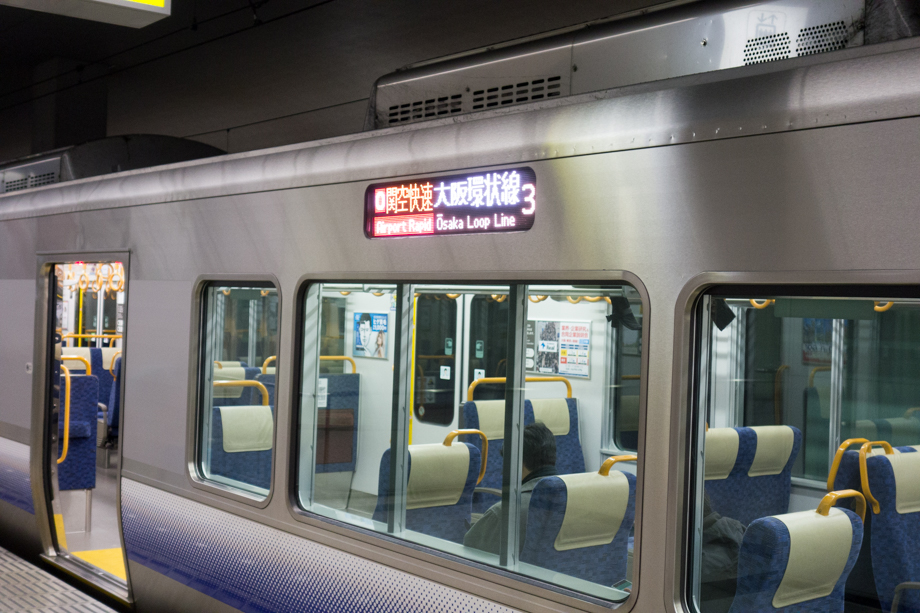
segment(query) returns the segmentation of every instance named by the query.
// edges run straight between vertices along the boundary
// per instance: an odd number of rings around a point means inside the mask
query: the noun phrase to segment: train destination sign
[[[525,167],[371,185],[366,191],[365,214],[365,235],[370,238],[382,238],[433,235],[468,234],[523,231],[529,230],[534,224],[536,205],[536,178],[533,169]]]

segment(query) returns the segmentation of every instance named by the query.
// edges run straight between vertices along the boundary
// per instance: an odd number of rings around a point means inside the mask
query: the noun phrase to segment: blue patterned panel
[[[580,443],[577,404],[577,400],[573,398],[565,398],[569,414],[570,426],[568,434],[555,436],[557,458],[556,467],[558,474],[575,474],[585,472],[585,465],[582,447]],[[525,400],[525,426],[535,422],[532,404],[529,400]]]
[[[629,500],[621,525],[610,544],[560,551],[555,550],[554,543],[563,523],[567,502],[567,487],[559,477],[544,477],[534,488],[530,502],[526,532],[521,554],[521,561],[606,586],[611,586],[627,577],[628,542],[635,517],[636,477],[624,472],[629,483]]]
[[[492,488],[500,490],[502,486],[502,472],[503,460],[502,455],[503,439],[489,440],[489,447],[486,459],[487,463],[485,475],[479,487],[486,488]],[[462,408],[462,418],[461,427],[465,429],[480,429],[478,413],[475,401],[467,401]],[[501,500],[501,497],[482,492],[473,492],[472,512],[483,513],[490,507]],[[475,447],[482,454],[482,441],[478,435],[463,435],[460,440]],[[533,414],[531,409],[530,415],[531,421],[527,422],[525,417],[525,425],[533,422]]]
[[[30,452],[30,446],[0,437],[0,500],[11,504],[29,513],[34,514],[34,508],[31,489],[29,468]]]
[[[466,444],[470,452],[470,461],[468,473],[462,494],[455,505],[413,509],[406,509],[406,525],[407,529],[462,544],[464,536],[470,527],[472,494],[480,471],[480,461],[481,455],[478,449],[472,445]],[[388,505],[391,495],[389,488],[390,478],[390,449],[383,453],[380,466],[377,503],[373,516],[374,521],[386,522]],[[411,454],[406,456],[408,461],[407,480],[411,470]]]
[[[351,433],[351,460],[346,462],[321,463],[317,457],[316,473],[337,472],[354,472],[356,464],[359,418],[358,408],[359,404],[360,380],[360,374],[352,373],[350,374],[324,374],[319,377],[327,380],[327,407],[317,409],[317,424],[324,424],[328,421],[324,419],[326,411],[337,410],[349,410],[353,412],[353,425]],[[326,441],[333,444],[337,439],[340,443],[342,439],[333,432],[324,433],[321,428],[317,434],[318,440],[321,434],[326,434]]]
[[[255,380],[263,384],[267,389],[269,396],[269,404],[273,407],[275,407],[275,392],[276,374],[260,374],[255,375]],[[261,403],[261,399],[258,395],[254,397]]]
[[[880,513],[872,516],[871,554],[876,586],[882,610],[890,612],[895,587],[902,582],[920,580],[920,512],[899,514],[896,508],[896,486],[893,470],[889,461],[882,456],[869,456],[867,460],[869,489],[880,505]],[[920,613],[920,592],[913,590],[903,591],[899,608],[899,612]],[[872,514],[871,507],[867,514]]]
[[[122,520],[127,557],[131,564],[140,564],[227,605],[246,612],[267,611],[282,613],[511,613],[510,609],[477,597],[243,518],[127,479],[122,479]]]
[[[210,463],[210,474],[224,477],[266,489],[270,489],[272,468],[272,450],[257,451],[225,452],[223,446],[223,431],[220,408],[213,406],[211,416]]]
[[[68,453],[64,462],[57,465],[59,490],[94,489],[96,481],[96,441],[95,432],[99,386],[97,376],[71,376],[70,424],[69,429]],[[59,453],[63,452],[63,443],[65,406],[62,402],[58,422]],[[61,379],[61,390],[65,388],[65,381]]]
[[[788,529],[782,521],[772,517],[767,517],[754,521],[745,532],[739,554],[737,591],[729,613],[824,613],[844,611],[844,592],[847,579],[854,566],[863,538],[863,527],[858,515],[846,509],[841,509],[850,520],[852,528],[852,539],[849,557],[842,573],[830,595],[780,608],[775,608],[772,602],[786,569],[790,553],[790,537]]]
[[[749,477],[748,473],[755,456],[757,440],[756,432],[750,428],[735,428],[739,435],[739,444],[738,455],[733,469],[726,479],[705,481],[705,488],[714,510],[721,515],[733,518],[746,525],[761,517],[783,514],[788,511],[791,488],[791,470],[799,452],[802,441],[801,431],[791,426],[794,436],[794,444],[788,460],[783,470],[779,474],[753,477]]]

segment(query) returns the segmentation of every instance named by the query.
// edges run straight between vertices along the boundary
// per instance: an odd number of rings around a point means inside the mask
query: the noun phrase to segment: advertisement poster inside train
[[[590,352],[591,322],[555,321],[532,320],[527,322],[526,330],[525,367],[528,372],[546,375],[559,375],[586,379],[590,378]]]
[[[802,360],[804,364],[831,364],[833,319],[803,318],[802,343]]]
[[[388,313],[372,313],[354,312],[354,334],[353,357],[387,359],[388,331]]]

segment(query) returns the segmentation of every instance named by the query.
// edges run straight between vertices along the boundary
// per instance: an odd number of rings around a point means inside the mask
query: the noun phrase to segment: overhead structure
[[[0,0],[0,4],[26,9],[135,28],[142,28],[171,15],[171,0]]]

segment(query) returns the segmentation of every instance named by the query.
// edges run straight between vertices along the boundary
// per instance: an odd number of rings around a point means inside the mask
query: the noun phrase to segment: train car
[[[379,80],[364,134],[97,177],[0,194],[0,530],[2,545],[36,557],[139,611],[621,611],[919,610],[920,544],[920,254],[917,250],[920,135],[920,43],[916,39],[870,40],[869,13],[861,3],[730,3],[675,8],[398,72]],[[651,57],[641,79],[629,64],[629,52]]]

